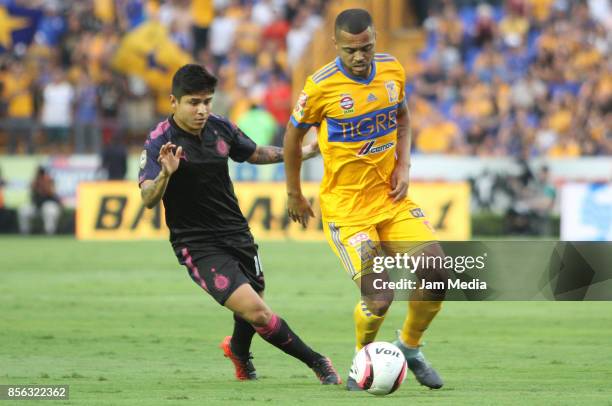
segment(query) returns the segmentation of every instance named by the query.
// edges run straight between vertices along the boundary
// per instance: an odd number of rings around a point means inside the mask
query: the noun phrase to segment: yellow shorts
[[[432,242],[437,241],[433,227],[430,223],[420,207],[407,198],[406,204],[383,220],[375,224],[351,225],[341,225],[331,222],[323,222],[324,231],[328,242],[334,252],[340,259],[344,267],[354,280],[361,277],[363,271],[367,271],[373,260],[374,256],[385,255],[393,255],[398,252],[402,253],[416,250],[420,247],[428,245]],[[381,244],[381,242],[393,242],[397,244]]]

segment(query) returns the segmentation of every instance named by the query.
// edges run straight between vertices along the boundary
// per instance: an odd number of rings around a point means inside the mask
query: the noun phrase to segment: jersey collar
[[[367,85],[371,83],[371,82],[375,76],[376,72],[376,64],[374,60],[371,63],[372,68],[370,73],[368,77],[364,79],[365,78],[357,77],[352,75],[347,71],[345,69],[339,57],[337,57],[335,61],[336,65],[343,74],[348,78],[356,82]]]
[[[202,138],[204,134],[205,128],[206,130],[206,124],[208,123],[208,119],[204,127],[200,133],[199,137],[194,134],[191,133],[184,130],[178,125],[174,119],[173,114],[171,114],[168,119],[168,120],[173,128],[181,134],[189,137],[196,138]]]

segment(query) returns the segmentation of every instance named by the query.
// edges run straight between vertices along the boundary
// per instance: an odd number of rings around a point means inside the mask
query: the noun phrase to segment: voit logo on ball
[[[354,113],[354,101],[351,95],[349,94],[343,94],[341,97],[340,102],[340,106],[342,109],[344,114],[349,114]]]

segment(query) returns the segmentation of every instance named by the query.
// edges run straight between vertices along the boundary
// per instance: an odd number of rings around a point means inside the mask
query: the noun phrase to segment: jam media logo
[[[369,141],[361,148],[357,154],[359,156],[361,156],[369,154],[376,154],[382,152],[391,148],[394,146],[394,142],[390,142],[379,146],[373,146],[375,143],[375,141]]]
[[[340,106],[343,110],[344,114],[349,114],[354,113],[354,101],[350,94],[343,94],[340,100]]]

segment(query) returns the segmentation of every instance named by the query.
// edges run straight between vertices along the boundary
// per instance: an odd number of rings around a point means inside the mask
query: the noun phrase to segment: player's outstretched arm
[[[157,177],[153,180],[145,180],[141,185],[141,197],[145,206],[148,208],[152,208],[156,206],[163,197],[171,175],[177,170],[180,162],[180,157],[182,153],[182,147],[177,147],[175,154],[171,150],[177,146],[169,142],[161,146],[158,159],[161,169]]]
[[[284,158],[283,152],[283,148],[274,146],[257,146],[256,150],[247,161],[253,164],[269,164],[283,162]],[[306,160],[318,155],[319,152],[318,143],[314,142],[301,148],[301,160]]]
[[[297,128],[289,123],[286,130],[284,144],[284,153],[286,180],[288,199],[288,212],[289,216],[293,221],[298,222],[305,227],[310,216],[314,216],[314,213],[309,203],[302,193],[300,180],[301,164],[303,157],[302,141],[308,129],[304,128]],[[318,144],[316,147],[312,144],[308,145],[316,149],[315,153],[318,153]]]

